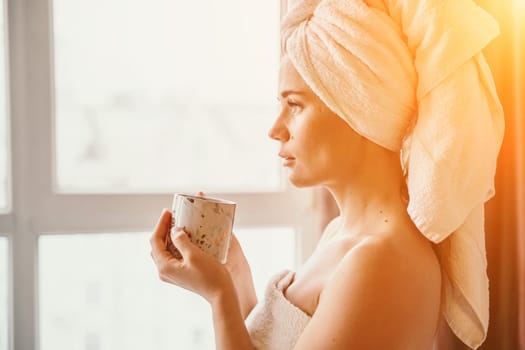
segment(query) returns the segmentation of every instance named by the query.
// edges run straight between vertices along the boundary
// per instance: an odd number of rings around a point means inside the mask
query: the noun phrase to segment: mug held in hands
[[[225,200],[207,197],[184,194],[175,194],[173,199],[172,212],[172,222],[170,232],[170,239],[168,243],[168,249],[176,258],[181,259],[180,252],[172,245],[172,240],[178,232],[182,229],[187,233],[190,240],[202,250],[212,256],[219,262],[223,264],[226,262],[231,236],[233,225],[236,203]]]

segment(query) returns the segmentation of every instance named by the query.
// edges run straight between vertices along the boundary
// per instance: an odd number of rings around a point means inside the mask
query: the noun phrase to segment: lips
[[[279,157],[283,158],[285,160],[291,160],[295,159],[295,158],[288,154],[284,153],[280,152],[282,153],[279,153]]]
[[[279,155],[282,159],[283,157],[283,163],[282,165],[286,167],[291,167],[295,160],[295,158],[288,154],[284,152],[280,152]]]

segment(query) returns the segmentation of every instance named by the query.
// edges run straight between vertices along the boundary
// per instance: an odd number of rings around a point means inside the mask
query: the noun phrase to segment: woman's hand
[[[185,231],[179,231],[172,241],[173,245],[177,248],[181,255],[181,259],[175,258],[165,247],[171,224],[171,211],[165,208],[150,240],[152,249],[151,254],[159,272],[160,279],[166,282],[171,283],[194,292],[204,297],[211,304],[215,333],[216,345],[217,349],[252,349],[253,347],[242,317],[235,286],[226,267],[204,252],[191,242]]]
[[[232,232],[228,253],[227,260],[224,266],[226,267],[234,284],[237,294],[243,318],[245,319],[257,303],[257,298],[253,282],[250,266],[235,235]],[[201,197],[204,197],[204,193],[200,191],[196,194]]]
[[[194,292],[204,297],[207,301],[211,303],[220,296],[221,291],[231,289],[232,281],[227,269],[212,257],[199,249],[197,246],[192,243],[187,235],[184,231],[179,231],[172,241],[173,245],[177,248],[181,255],[181,259],[176,258],[166,249],[166,242],[169,234],[171,223],[171,210],[165,209],[160,218],[150,240],[152,250],[151,255],[157,267],[160,279],[165,282],[173,284]]]

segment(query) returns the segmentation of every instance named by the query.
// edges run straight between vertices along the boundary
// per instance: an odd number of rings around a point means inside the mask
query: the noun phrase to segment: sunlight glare
[[[514,0],[513,2],[514,6],[515,14],[517,17],[523,17],[525,14],[525,0]]]

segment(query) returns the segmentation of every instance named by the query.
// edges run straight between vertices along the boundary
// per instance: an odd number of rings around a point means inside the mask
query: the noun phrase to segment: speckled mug
[[[191,241],[201,249],[212,256],[218,261],[223,264],[226,262],[233,225],[236,203],[222,199],[184,194],[175,194],[173,198],[172,211],[172,221],[170,233],[172,239],[181,228],[187,233]],[[181,256],[179,252],[169,240],[168,248],[175,257],[180,258]]]

